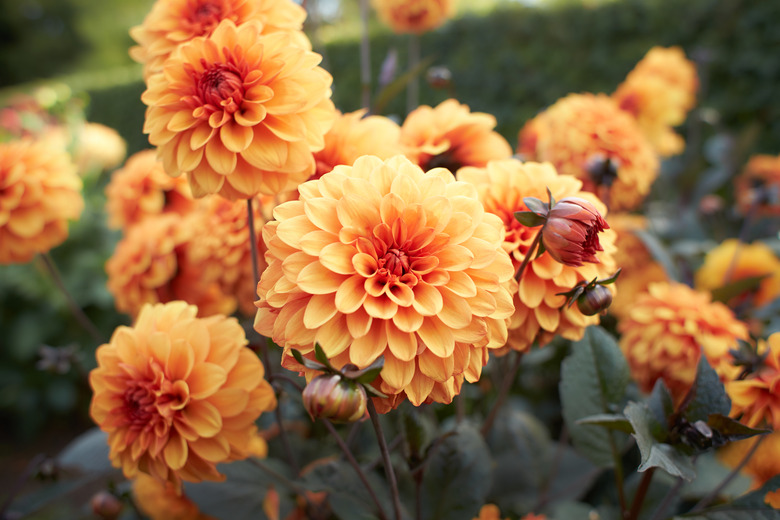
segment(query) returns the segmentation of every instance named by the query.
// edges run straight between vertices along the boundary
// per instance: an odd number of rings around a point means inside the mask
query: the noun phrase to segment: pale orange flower
[[[607,230],[600,234],[603,251],[598,253],[599,263],[587,263],[577,267],[563,264],[557,261],[547,252],[531,260],[525,270],[514,298],[515,311],[511,321],[508,347],[520,351],[528,349],[536,341],[542,346],[558,335],[573,340],[582,338],[586,326],[599,323],[599,316],[584,316],[576,305],[568,307],[564,296],[557,294],[568,291],[581,281],[591,281],[594,277],[605,278],[612,275],[616,269],[614,258],[614,232]],[[514,271],[518,270],[540,228],[530,228],[523,225],[514,217],[514,211],[528,211],[523,199],[531,196],[546,201],[548,187],[556,200],[573,196],[588,200],[603,214],[607,210],[593,194],[580,191],[582,183],[574,177],[558,175],[551,165],[509,159],[501,161],[491,161],[486,168],[462,168],[457,178],[475,185],[486,211],[499,216],[505,229],[503,248],[511,255]]]
[[[455,8],[454,0],[372,0],[372,4],[376,10],[381,20],[397,33],[409,33],[420,34],[437,28],[442,25],[445,21],[453,16]]]
[[[212,517],[201,513],[197,505],[184,494],[177,493],[175,486],[169,482],[160,480],[144,473],[138,473],[137,477],[133,479],[132,488],[133,500],[140,511],[152,520],[216,520]]]
[[[575,176],[582,181],[585,190],[595,193],[614,210],[626,210],[636,208],[647,195],[659,172],[659,160],[634,118],[620,109],[614,101],[602,94],[570,94],[557,102],[528,123],[519,134],[519,148],[529,159],[552,163],[560,174]],[[603,170],[611,168],[616,177],[605,176]]]
[[[484,167],[489,160],[510,158],[512,153],[511,146],[501,135],[494,131],[496,124],[496,118],[488,113],[471,112],[468,106],[459,103],[454,99],[448,99],[434,108],[424,105],[417,108],[408,114],[401,128],[401,142],[405,150],[405,155],[425,170],[437,167],[446,167],[453,173],[463,166]]]
[[[130,55],[136,61],[143,64],[145,77],[162,70],[165,61],[179,45],[198,37],[211,35],[222,20],[230,20],[237,26],[249,21],[257,21],[262,35],[280,31],[290,33],[296,45],[309,49],[310,43],[302,31],[306,13],[301,6],[290,0],[157,0],[141,25],[132,28],[129,33],[139,45],[130,49]]]
[[[754,210],[763,215],[780,216],[780,156],[762,155],[752,156],[741,173],[735,180],[735,185],[738,208],[743,214],[748,215]]]
[[[463,380],[477,381],[490,350],[505,345],[508,320],[513,313],[512,294],[516,289],[510,257],[502,250],[503,226],[499,218],[485,212],[472,185],[457,181],[445,168],[424,172],[402,155],[385,161],[373,156],[363,156],[350,166],[337,166],[332,172],[299,186],[300,199],[279,205],[263,231],[269,265],[259,283],[255,329],[284,348],[283,365],[301,371],[289,352],[295,348],[308,355],[318,343],[337,368],[350,362],[362,368],[384,355],[385,365],[375,385],[390,398],[377,400],[377,407],[384,412],[408,399],[414,405],[432,401],[448,403],[459,392]]]
[[[148,105],[144,130],[152,144],[158,147],[166,172],[174,177],[187,172],[195,198],[216,192],[229,199],[247,198],[260,194],[272,195],[293,189],[316,171],[312,152],[324,148],[323,136],[334,122],[336,111],[330,99],[332,77],[317,64],[322,60],[319,55],[293,45],[291,36],[284,31],[261,36],[259,23],[247,22],[238,27],[230,20],[223,20],[210,36],[196,38],[180,46],[166,62],[163,71],[149,77],[142,101]]]
[[[695,105],[699,82],[695,64],[686,59],[684,51],[678,47],[664,48],[654,46],[627,76],[625,80],[611,96],[621,108],[635,117],[640,127],[658,153],[664,157],[681,153],[685,145],[683,138],[674,132],[672,128],[683,123],[688,113]]]
[[[774,432],[767,435],[763,440],[757,450],[740,472],[752,479],[751,488],[756,489],[764,485],[770,479],[780,474],[780,432]],[[718,457],[727,467],[736,468],[760,438],[754,437],[747,439],[730,443],[718,451]],[[767,494],[764,501],[774,508],[780,508],[780,496],[775,492]]]
[[[726,382],[726,389],[732,403],[731,416],[741,417],[741,421],[752,427],[762,426],[765,421],[772,430],[780,430],[780,375],[780,331],[770,335],[766,341],[760,340],[758,344],[758,353],[766,356],[764,362],[758,370],[744,379]]]
[[[86,122],[75,131],[73,138],[75,142],[74,151],[74,160],[79,171],[82,175],[91,171],[107,171],[119,166],[126,155],[127,151],[126,143],[119,133],[114,129],[98,123]]]
[[[736,239],[727,239],[706,254],[703,265],[695,273],[695,285],[698,290],[710,291],[732,282],[755,276],[767,275],[759,284],[757,288],[740,295],[728,302],[729,306],[736,309],[745,306],[756,307],[769,303],[780,296],[780,260],[770,247],[760,242],[745,244]]]
[[[264,366],[248,347],[244,331],[237,320],[219,315],[206,318],[195,317],[199,309],[178,300],[170,303],[144,306],[134,326],[117,328],[109,342],[99,347],[96,354],[98,365],[90,374],[90,384],[94,392],[90,410],[92,418],[108,436],[112,465],[121,468],[128,479],[145,472],[160,480],[171,482],[177,491],[181,489],[181,481],[224,480],[215,464],[246,458],[257,431],[255,422],[262,412],[273,409],[276,404],[274,391],[264,377]]]
[[[735,375],[729,350],[738,348],[738,340],[747,340],[748,334],[746,325],[737,319],[729,308],[718,302],[713,302],[707,293],[697,291],[683,284],[658,282],[650,285],[647,292],[637,297],[618,324],[618,329],[621,333],[620,346],[627,360],[633,377],[643,392],[650,392],[658,379],[663,379],[677,402],[684,397],[694,380],[701,354],[705,355],[710,364],[726,381]]]
[[[107,288],[115,298],[115,306],[120,311],[135,317],[144,304],[182,300],[197,305],[203,316],[215,314],[230,314],[235,310],[236,302],[234,298],[223,293],[216,282],[203,277],[201,266],[189,261],[186,252],[197,230],[192,219],[185,219],[175,214],[164,214],[154,217],[149,217],[129,229],[126,235],[118,244],[113,254],[106,263],[106,271],[108,275]]]
[[[61,148],[29,139],[0,143],[0,264],[25,263],[32,259],[36,254],[45,253],[65,241],[68,235],[68,221],[79,217],[84,207],[81,191],[82,183],[70,158]]]
[[[123,167],[113,172],[110,182],[105,188],[108,223],[111,228],[125,229],[148,216],[171,212],[184,215],[192,211],[196,205],[185,177],[173,178],[167,175],[154,150],[143,150],[129,157]]]

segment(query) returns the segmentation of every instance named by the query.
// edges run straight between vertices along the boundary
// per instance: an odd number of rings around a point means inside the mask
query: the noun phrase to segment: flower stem
[[[685,482],[681,477],[678,477],[676,482],[674,486],[668,491],[661,504],[657,508],[650,520],[661,520],[665,517],[664,513],[668,507],[677,496],[680,490],[683,486]]]
[[[533,258],[536,252],[541,241],[542,235],[543,225],[537,233],[522,262],[514,278],[519,282],[521,281],[523,273],[527,266]]]
[[[361,32],[360,57],[361,79],[362,106],[370,112],[371,108],[371,72],[370,49],[369,22],[369,9],[368,0],[360,0]]]
[[[408,59],[408,68],[411,72],[418,67],[420,60],[420,40],[419,35],[413,33],[409,34]],[[412,112],[419,104],[419,79],[416,73],[409,81],[407,85],[407,113]]]
[[[307,496],[307,490],[272,468],[266,464],[260,459],[256,457],[250,457],[246,460],[271,476],[279,482],[304,498]]]
[[[509,372],[504,378],[496,400],[490,412],[481,429],[481,433],[484,437],[489,433],[496,419],[498,412],[506,399],[518,372],[523,356],[523,352],[514,351],[515,358]]]
[[[400,498],[395,473],[390,458],[390,453],[388,449],[384,434],[381,427],[373,401],[369,398],[368,403],[368,409],[372,424],[375,430],[378,442],[382,456],[386,474],[388,480],[393,501],[394,511],[394,516],[395,520],[401,520],[401,509]]]
[[[656,468],[651,466],[643,475],[636,492],[629,512],[626,520],[637,520],[651,482]]]
[[[321,417],[321,420],[334,438],[348,461],[355,471],[368,492],[377,509],[377,514],[381,520],[387,520],[387,516],[383,510],[376,494],[368,480],[364,472],[354,457],[351,451],[339,434],[331,422],[327,419]]]
[[[79,305],[75,301],[70,293],[67,289],[57,268],[52,258],[49,253],[43,253],[40,256],[55,284],[64,296],[67,304],[71,313],[79,323],[90,335],[97,344],[102,344],[104,341],[99,331],[92,321],[88,318]]]

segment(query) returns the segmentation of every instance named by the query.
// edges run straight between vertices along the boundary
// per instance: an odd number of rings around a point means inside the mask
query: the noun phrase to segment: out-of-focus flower
[[[312,152],[324,148],[324,135],[336,119],[336,111],[330,99],[332,76],[319,66],[321,56],[292,44],[292,37],[284,31],[261,36],[259,22],[247,22],[238,27],[230,20],[223,20],[210,36],[196,38],[180,46],[166,61],[163,71],[148,78],[148,87],[141,97],[147,107],[144,130],[152,144],[158,147],[166,172],[173,176],[187,173],[195,198],[216,192],[230,199],[247,198],[261,194],[272,195],[293,189],[315,172],[315,163]]]
[[[401,140],[405,155],[425,170],[443,166],[454,173],[463,166],[484,167],[488,161],[496,159],[508,159],[512,153],[510,144],[494,130],[497,121],[493,115],[477,112],[470,112],[468,105],[463,105],[449,98],[434,108],[424,105],[417,108],[408,114],[401,128]]]
[[[109,227],[125,229],[151,215],[157,215],[168,212],[185,215],[192,211],[196,205],[185,177],[172,178],[166,174],[161,163],[157,158],[154,150],[143,150],[130,156],[123,167],[113,172],[110,182],[105,188],[106,198],[106,209]]]
[[[589,201],[576,197],[566,197],[556,203],[548,213],[546,222],[542,229],[542,241],[547,251],[555,260],[569,266],[577,267],[586,263],[600,263],[595,254],[603,250],[599,242],[599,233],[610,227],[597,209]]]
[[[516,350],[526,350],[535,342],[544,345],[557,335],[574,340],[582,338],[586,326],[600,322],[598,316],[584,316],[576,306],[566,307],[566,297],[559,294],[571,290],[578,282],[611,276],[616,267],[612,256],[614,252],[614,232],[607,230],[601,234],[601,244],[605,251],[598,253],[599,263],[588,263],[577,267],[559,263],[547,251],[530,261],[519,283],[519,290],[514,297],[515,310],[510,327],[509,346]],[[518,270],[540,229],[523,226],[514,216],[515,212],[529,210],[522,199],[529,197],[548,200],[547,188],[556,200],[568,197],[579,197],[589,201],[604,215],[606,210],[594,194],[580,191],[582,183],[574,177],[558,175],[551,165],[509,159],[501,161],[491,161],[486,168],[464,168],[459,171],[458,178],[474,185],[486,210],[500,217],[505,230],[503,247],[512,257],[514,271]]]
[[[133,59],[144,65],[145,77],[162,70],[166,59],[182,44],[198,37],[211,35],[222,20],[230,20],[237,26],[250,21],[259,22],[258,31],[263,34],[269,34],[275,32],[289,32],[293,37],[293,43],[304,48],[310,48],[310,43],[302,31],[306,13],[301,6],[290,0],[157,0],[142,24],[131,29],[130,34],[139,45],[130,49],[130,54]]]
[[[152,520],[214,520],[209,516],[201,513],[197,505],[183,493],[177,493],[176,488],[169,482],[160,480],[144,473],[138,473],[132,484],[132,491],[134,502],[140,511]]]
[[[120,165],[127,152],[125,141],[116,130],[98,123],[87,122],[78,129],[74,137],[75,141],[73,156],[79,172],[84,174],[94,170],[105,171],[110,170]]]
[[[108,275],[107,287],[114,297],[116,309],[135,317],[144,304],[182,300],[198,306],[202,316],[217,314],[231,314],[235,309],[236,303],[234,298],[223,293],[217,283],[204,278],[200,266],[187,260],[186,250],[196,231],[193,219],[185,219],[175,214],[165,214],[154,217],[149,217],[129,229],[126,235],[118,244],[112,256],[106,263],[106,271]]]
[[[351,166],[357,158],[363,155],[374,155],[382,159],[388,159],[403,152],[400,142],[400,126],[389,118],[383,116],[373,115],[365,117],[366,109],[341,115],[330,130],[325,136],[325,147],[314,154],[316,162],[316,172],[314,178],[318,178],[329,172],[337,165],[346,165]]]
[[[757,155],[751,157],[741,173],[735,180],[736,196],[739,210],[745,215],[749,215],[754,207],[758,214],[780,216],[780,156]]]
[[[728,239],[709,251],[705,257],[703,265],[698,269],[695,275],[695,285],[698,290],[710,291],[736,281],[751,277],[766,275],[761,281],[757,287],[738,296],[728,302],[730,307],[735,308],[746,306],[760,306],[772,301],[780,295],[780,260],[770,247],[760,242],[745,244],[736,239]]]
[[[246,347],[247,341],[243,329],[237,320],[219,315],[197,319],[198,308],[177,300],[170,303],[144,306],[133,327],[119,326],[109,342],[99,347],[96,354],[98,365],[90,374],[90,384],[94,392],[89,413],[103,431],[107,432],[112,464],[121,468],[128,479],[145,472],[162,481],[170,481],[178,493],[182,481],[223,480],[224,476],[217,471],[216,464],[245,458],[257,430],[255,422],[262,412],[273,409],[276,404],[274,391],[264,377],[264,367],[255,354]]]
[[[731,416],[741,417],[741,421],[749,426],[754,427],[761,425],[765,422],[774,430],[780,429],[780,378],[780,332],[772,334],[766,341],[758,341],[758,354],[767,356],[759,369],[744,379],[735,380],[726,382],[726,390],[732,402]]]
[[[519,137],[519,149],[526,159],[551,162],[560,174],[575,176],[583,182],[584,189],[597,194],[614,210],[627,210],[637,207],[648,193],[659,171],[659,160],[634,118],[618,108],[615,102],[604,94],[570,94],[557,102],[528,123],[521,131]],[[605,176],[606,169],[611,172],[612,176]]]
[[[358,383],[344,379],[340,374],[321,374],[310,381],[303,390],[302,399],[305,408],[313,420],[320,418],[330,419],[335,422],[355,422],[365,415],[367,407],[367,395],[365,389]]]
[[[494,215],[485,212],[472,185],[456,181],[450,172],[439,168],[426,173],[401,155],[385,161],[366,155],[350,166],[337,166],[332,172],[299,186],[300,200],[283,203],[274,210],[275,219],[263,228],[269,265],[259,283],[255,329],[285,348],[283,364],[290,369],[303,370],[290,353],[293,348],[309,355],[317,342],[337,369],[350,362],[363,369],[383,355],[385,364],[375,384],[389,399],[374,399],[380,411],[386,411],[407,399],[414,405],[432,401],[448,403],[459,392],[463,380],[477,381],[490,349],[505,345],[507,323],[513,311],[511,297],[516,288],[510,258],[502,249],[502,222]]]
[[[665,157],[682,152],[685,145],[683,138],[674,132],[672,128],[683,123],[688,113],[695,105],[699,82],[695,64],[686,59],[684,51],[678,47],[665,48],[661,47],[653,47],[628,75],[612,96],[620,108],[635,117],[640,127],[658,153]]]
[[[102,491],[95,494],[90,500],[90,505],[93,512],[97,517],[106,520],[116,520],[119,516],[123,508],[123,505],[119,498],[113,494],[107,491]]]
[[[762,441],[760,446],[740,472],[752,479],[752,488],[756,489],[761,487],[770,479],[780,474],[780,432],[774,432],[767,435]],[[736,468],[759,439],[755,437],[730,443],[718,451],[718,457],[727,467]],[[769,493],[765,499],[766,503],[776,508],[780,508],[780,501],[777,493]]]
[[[77,219],[85,206],[81,193],[82,183],[70,158],[62,149],[29,139],[0,143],[0,264],[25,263],[39,253],[45,253],[65,240],[68,235],[68,220]]]
[[[501,520],[501,515],[500,510],[497,505],[491,504],[487,504],[482,506],[480,510],[479,515],[472,520]]]
[[[454,0],[372,0],[372,4],[377,11],[381,20],[397,33],[409,33],[420,34],[437,28],[442,25],[445,21],[453,16],[455,8]]]
[[[633,377],[644,392],[650,392],[658,379],[663,379],[676,401],[683,398],[694,381],[700,356],[704,354],[712,367],[718,372],[722,379],[731,379],[739,369],[732,365],[729,350],[738,348],[738,340],[746,340],[748,336],[747,326],[738,320],[730,309],[721,303],[712,301],[707,293],[697,291],[683,284],[658,282],[650,285],[647,292],[638,296],[618,323],[618,329],[621,333],[620,347],[627,359]]]

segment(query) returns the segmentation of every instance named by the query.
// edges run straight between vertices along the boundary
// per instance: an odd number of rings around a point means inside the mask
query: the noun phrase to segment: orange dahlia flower
[[[683,138],[671,129],[683,123],[688,113],[695,105],[699,82],[695,64],[687,60],[682,49],[678,47],[665,48],[653,47],[628,75],[612,96],[621,109],[633,115],[659,155],[666,157],[682,152],[685,144]]]
[[[732,402],[731,415],[741,418],[742,422],[752,427],[760,426],[765,422],[774,430],[780,430],[780,374],[780,332],[775,332],[765,341],[761,340],[758,344],[758,354],[767,355],[762,366],[748,377],[744,379],[730,381],[726,382],[726,389]]]
[[[169,482],[159,480],[144,473],[138,473],[132,484],[132,491],[134,502],[140,511],[152,520],[216,520],[212,517],[201,513],[197,505],[184,494],[178,493],[175,487]]]
[[[515,311],[511,321],[508,346],[518,351],[527,350],[535,341],[543,346],[557,335],[574,340],[582,338],[586,326],[599,323],[599,316],[584,316],[576,306],[566,307],[566,297],[558,294],[571,290],[579,281],[590,281],[595,277],[604,278],[613,274],[616,269],[613,257],[615,236],[613,231],[607,230],[600,234],[603,251],[598,253],[599,263],[587,263],[580,266],[565,265],[557,261],[547,252],[531,260],[525,270],[519,284],[519,290],[514,296]],[[459,171],[458,178],[475,186],[486,211],[499,216],[505,229],[503,248],[511,255],[514,272],[519,269],[539,230],[522,225],[514,216],[515,211],[528,211],[523,199],[530,196],[546,201],[548,188],[556,200],[574,196],[590,201],[603,215],[607,210],[593,194],[581,191],[582,183],[574,177],[559,175],[551,165],[509,159],[501,161],[491,161],[486,168],[464,168]]]
[[[106,271],[108,275],[107,287],[114,297],[116,309],[135,317],[144,304],[182,300],[198,306],[201,315],[230,314],[235,310],[236,303],[234,298],[223,293],[217,283],[204,277],[200,266],[188,260],[186,251],[196,232],[193,219],[185,219],[175,214],[165,214],[154,217],[149,217],[129,229],[126,235],[118,244],[112,256],[106,263]]]
[[[93,170],[108,171],[120,165],[127,152],[126,143],[119,133],[114,129],[98,123],[86,122],[77,129],[75,137],[74,159],[79,172],[83,174]]]
[[[310,48],[310,43],[302,30],[307,11],[291,0],[157,0],[141,25],[131,28],[130,35],[139,45],[130,49],[131,58],[143,64],[145,77],[162,70],[166,59],[182,44],[198,37],[211,35],[222,20],[230,20],[237,26],[249,21],[258,21],[262,35],[281,31],[291,33],[295,44],[304,48]]]
[[[185,215],[193,210],[196,205],[185,177],[173,178],[167,175],[154,150],[143,150],[129,157],[124,166],[113,173],[110,182],[105,188],[108,223],[111,228],[125,229],[148,216],[171,212],[181,215]]]
[[[319,55],[293,45],[291,36],[283,31],[261,36],[259,22],[247,22],[238,27],[230,20],[223,20],[210,36],[196,38],[180,46],[166,62],[163,71],[150,77],[141,101],[148,105],[144,130],[152,144],[158,147],[166,172],[174,177],[187,172],[195,198],[214,192],[231,199],[252,197],[260,193],[270,195],[293,189],[315,172],[315,164],[312,152],[324,148],[323,136],[335,120],[335,109],[330,99],[332,76],[318,65],[321,59]]]
[[[738,206],[741,212],[746,215],[751,213],[754,206],[759,214],[780,216],[780,156],[757,155],[751,157],[741,174],[735,179],[735,186]]]
[[[501,520],[501,515],[500,510],[497,505],[491,504],[487,504],[482,506],[480,510],[479,515],[472,520]]]
[[[745,244],[736,239],[728,239],[708,252],[704,259],[704,263],[695,274],[695,285],[698,290],[711,291],[729,283],[750,277],[767,275],[759,284],[757,288],[738,296],[728,303],[730,307],[735,308],[746,306],[760,306],[768,303],[780,296],[780,260],[770,247],[760,242]]]
[[[633,377],[644,392],[651,391],[656,381],[662,378],[677,401],[683,398],[694,381],[700,356],[703,352],[711,366],[720,374],[722,379],[729,379],[735,375],[729,351],[738,347],[738,340],[747,340],[748,334],[746,325],[737,319],[729,308],[718,302],[712,302],[707,293],[697,291],[683,284],[661,282],[650,284],[647,293],[640,295],[632,304],[618,324],[618,329],[621,333],[620,347],[627,359]]]
[[[454,15],[454,0],[372,0],[372,4],[377,11],[381,20],[397,33],[409,33],[420,34],[437,28]]]
[[[584,189],[597,194],[614,210],[627,210],[637,207],[648,193],[659,171],[659,160],[637,123],[630,115],[620,110],[615,102],[604,94],[571,94],[558,101],[526,125],[519,135],[519,149],[528,154],[532,147],[534,152],[528,159],[552,163],[560,174],[578,177],[583,183]],[[606,167],[614,169],[605,179],[603,171]]]
[[[485,113],[471,112],[468,106],[460,103],[453,99],[448,99],[434,108],[424,105],[417,108],[408,114],[401,128],[401,143],[405,150],[405,155],[425,170],[437,167],[445,167],[454,173],[463,166],[484,167],[489,160],[510,158],[512,154],[511,146],[501,135],[494,131],[496,120],[494,116]]]
[[[112,465],[121,468],[128,479],[144,472],[160,480],[171,482],[178,493],[182,481],[223,480],[224,476],[217,471],[216,464],[246,458],[257,431],[255,422],[262,412],[273,409],[276,404],[274,391],[264,377],[264,367],[255,354],[246,347],[247,341],[243,329],[237,320],[220,315],[203,318],[196,318],[197,308],[179,300],[171,303],[144,306],[134,326],[117,328],[109,343],[100,346],[96,352],[98,367],[90,372],[90,384],[93,390],[90,412],[93,419],[108,436]]]
[[[765,437],[753,455],[740,472],[752,479],[751,489],[757,489],[764,485],[770,479],[780,474],[780,432],[772,432]],[[759,439],[755,437],[730,443],[718,451],[718,457],[727,467],[736,468]],[[776,491],[767,494],[764,501],[772,507],[780,509],[780,497]]]
[[[437,168],[426,173],[402,155],[385,161],[373,156],[363,156],[350,166],[338,166],[329,174],[299,186],[300,200],[283,203],[274,210],[275,220],[266,224],[263,231],[269,265],[259,283],[255,329],[285,348],[283,365],[301,371],[291,354],[293,348],[309,355],[317,342],[337,367],[352,363],[362,368],[384,355],[385,365],[375,385],[390,398],[376,401],[379,409],[385,412],[407,398],[414,405],[432,401],[448,403],[459,392],[463,380],[477,381],[490,349],[503,346],[507,337],[507,323],[513,311],[511,297],[516,288],[510,259],[502,249],[502,223],[498,217],[485,212],[472,185],[456,181],[449,171]]]
[[[45,253],[65,240],[68,235],[68,220],[77,219],[83,210],[84,202],[81,193],[82,183],[70,158],[62,149],[29,139],[0,143],[0,264],[25,263],[39,253]]]

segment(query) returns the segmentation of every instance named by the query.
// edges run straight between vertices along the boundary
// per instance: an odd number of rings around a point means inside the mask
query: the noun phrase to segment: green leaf
[[[630,377],[629,369],[627,363],[614,339],[600,327],[591,326],[586,329],[583,339],[572,344],[572,353],[563,362],[560,388],[563,416],[577,450],[596,464],[603,467],[613,466],[617,447],[615,433],[594,425],[578,424],[579,419],[600,414],[612,414],[620,409]]]
[[[423,518],[432,519],[472,518],[478,515],[480,507],[484,504],[491,486],[493,463],[488,448],[478,430],[472,424],[462,423],[455,428],[454,433],[435,445],[430,454],[423,479],[422,505]]]
[[[541,200],[535,197],[525,197],[523,201],[527,208],[533,213],[539,216],[545,217],[549,212],[549,207],[548,203]]]
[[[623,411],[633,427],[635,438],[641,454],[641,463],[637,471],[644,471],[652,467],[659,467],[671,475],[690,481],[695,478],[695,471],[690,457],[671,446],[660,442],[654,437],[651,431],[651,424],[655,420],[648,406],[642,403],[630,402]]]
[[[299,350],[291,349],[292,354],[296,361],[305,367],[314,370],[323,371],[327,370],[327,366],[317,362],[304,357]]]
[[[633,427],[625,416],[618,414],[597,414],[583,418],[577,421],[577,424],[588,425],[594,425],[601,426],[608,429],[621,431],[625,433],[634,433]]]
[[[533,212],[529,211],[518,211],[514,213],[514,218],[524,226],[529,227],[537,227],[543,225],[546,221],[546,217],[541,216]]]
[[[723,437],[723,440],[730,442],[749,438],[758,435],[771,433],[771,430],[757,429],[749,427],[727,416],[720,414],[711,414],[708,418],[707,425],[713,430]]]
[[[691,398],[686,397],[687,404],[681,411],[684,417],[691,423],[701,420],[706,422],[711,414],[729,415],[731,407],[731,402],[718,375],[710,365],[705,355],[701,354],[696,377],[691,389]]]
[[[109,457],[108,435],[97,427],[95,427],[82,434],[66,446],[60,453],[57,458],[57,464],[70,468],[86,472],[103,472],[113,470]]]
[[[427,69],[428,69],[435,59],[435,56],[430,56],[420,61],[416,66],[397,78],[382,89],[377,95],[373,104],[373,113],[378,114],[383,114],[386,106],[391,101],[401,92],[406,88],[407,84]]]
[[[354,370],[341,370],[345,378],[354,380],[365,385],[371,384],[378,376],[384,365],[384,356],[380,356],[378,359],[364,369]]]
[[[315,358],[321,363],[325,366],[332,370],[332,371],[337,372],[337,371],[331,364],[326,354],[322,348],[318,343],[315,343]]]
[[[767,493],[777,491],[780,487],[780,475],[773,477],[759,489],[737,499],[731,503],[717,506],[695,513],[690,513],[675,517],[675,519],[700,520],[780,520],[780,510],[775,509],[764,502]]]
[[[668,434],[668,423],[669,419],[675,411],[673,399],[663,380],[659,378],[656,382],[650,396],[647,401],[647,405],[652,413],[654,421],[651,425],[651,430],[656,438],[661,439],[665,439]]]
[[[730,300],[747,292],[757,290],[761,282],[771,274],[767,273],[768,274],[758,275],[740,279],[727,284],[711,291],[712,299],[715,301],[726,303]]]

